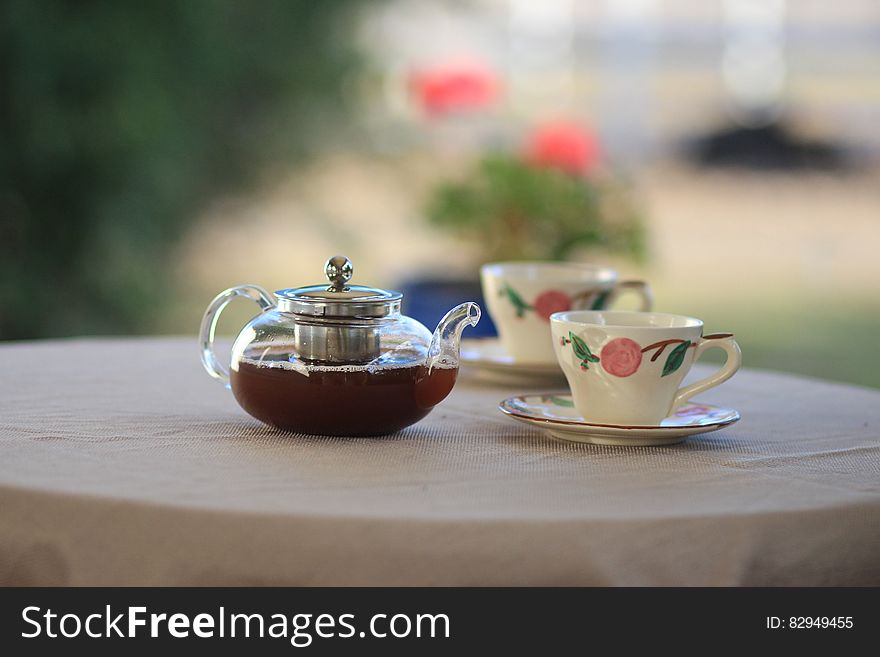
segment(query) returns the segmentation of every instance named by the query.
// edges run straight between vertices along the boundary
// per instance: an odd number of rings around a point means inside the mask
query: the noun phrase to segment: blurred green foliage
[[[436,188],[427,205],[426,214],[431,222],[455,232],[482,246],[484,261],[535,259],[563,260],[573,256],[581,249],[596,247],[642,259],[645,254],[645,236],[641,218],[625,188],[617,181],[606,178],[574,176],[558,169],[533,166],[512,155],[493,155],[483,158],[467,180],[444,183]]]
[[[350,34],[357,0],[318,2],[311,0],[151,0],[143,2],[32,0],[5,0],[0,9],[0,339],[146,331],[170,284],[169,254],[175,242],[209,199],[247,185],[268,161],[289,161],[307,151],[317,118],[329,123],[343,106],[345,85],[360,62]]]

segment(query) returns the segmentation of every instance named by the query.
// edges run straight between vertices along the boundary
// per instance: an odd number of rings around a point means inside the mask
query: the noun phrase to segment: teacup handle
[[[650,311],[653,306],[653,296],[649,285],[646,281],[638,280],[625,280],[617,283],[612,290],[606,301],[605,307],[610,308],[623,292],[631,290],[637,293],[641,299],[641,304],[640,311]]]
[[[700,338],[695,348],[694,361],[695,363],[707,349],[721,348],[727,353],[727,359],[724,365],[713,374],[695,383],[680,389],[676,394],[671,412],[675,411],[683,405],[693,396],[718,385],[731,378],[741,366],[742,358],[741,351],[732,334],[712,334]]]
[[[207,308],[202,320],[199,337],[201,350],[201,360],[204,367],[210,376],[219,380],[225,384],[229,384],[229,368],[221,364],[214,350],[214,343],[216,327],[221,313],[228,303],[237,296],[243,296],[256,302],[264,311],[275,306],[275,300],[272,294],[257,285],[241,285],[224,290],[213,299]]]

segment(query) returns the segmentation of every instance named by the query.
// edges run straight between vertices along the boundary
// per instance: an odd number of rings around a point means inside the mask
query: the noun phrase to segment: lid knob
[[[338,292],[348,289],[346,283],[352,278],[353,272],[353,266],[351,262],[347,257],[341,255],[337,255],[328,259],[325,264],[325,273],[331,285],[328,291]]]

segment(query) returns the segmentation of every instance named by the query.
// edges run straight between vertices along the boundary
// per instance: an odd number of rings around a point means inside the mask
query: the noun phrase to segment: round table
[[[464,371],[453,394],[418,425],[386,438],[333,438],[287,434],[263,426],[239,410],[231,394],[202,372],[193,338],[99,339],[2,344],[0,355],[0,584],[41,585],[776,585],[880,585],[880,391],[746,369],[701,399],[739,409],[743,420],[729,428],[668,447],[608,447],[562,442],[501,415],[496,403],[520,390],[482,383]]]

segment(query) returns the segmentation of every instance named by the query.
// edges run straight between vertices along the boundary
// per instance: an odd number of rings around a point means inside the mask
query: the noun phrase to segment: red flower
[[[566,311],[571,308],[571,300],[569,296],[562,292],[554,290],[550,290],[541,293],[536,299],[533,305],[536,314],[548,321],[550,317],[553,313]]]
[[[558,121],[541,125],[531,135],[526,145],[525,154],[526,161],[534,165],[558,169],[573,175],[587,175],[595,169],[599,160],[599,146],[595,135],[583,126],[572,122]]]
[[[602,349],[600,356],[601,365],[610,374],[620,377],[627,377],[636,372],[642,359],[642,352],[639,344],[628,338],[616,338],[607,343]]]
[[[449,63],[441,66],[414,71],[409,80],[410,91],[423,111],[430,115],[441,116],[459,111],[478,109],[491,104],[496,98],[499,86],[495,75],[487,68],[477,63]]]

